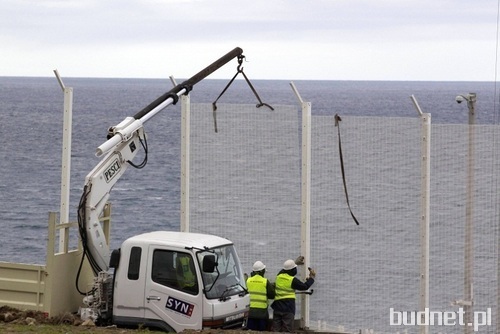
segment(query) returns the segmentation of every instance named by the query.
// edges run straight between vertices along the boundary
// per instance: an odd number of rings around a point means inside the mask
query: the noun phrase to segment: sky
[[[53,76],[56,68],[62,77],[161,78],[189,78],[236,47],[242,48],[245,57],[244,70],[250,79],[295,80],[366,80],[497,81],[497,32],[498,0],[246,0],[0,0],[0,76]],[[235,60],[209,76],[215,78],[228,79],[234,75],[237,64]]]

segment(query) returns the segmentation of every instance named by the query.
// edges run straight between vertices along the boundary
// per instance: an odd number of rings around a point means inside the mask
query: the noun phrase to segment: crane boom
[[[159,97],[132,117],[126,117],[122,122],[108,130],[108,140],[99,146],[96,152],[97,156],[105,155],[95,168],[86,176],[85,183],[78,210],[78,219],[80,235],[85,253],[95,274],[109,269],[110,250],[99,219],[102,214],[104,207],[110,196],[110,191],[129,166],[142,145],[145,150],[147,159],[147,144],[143,124],[159,112],[171,104],[176,104],[180,96],[189,93],[194,85],[236,57],[242,57],[243,50],[237,47],[205,68],[189,79],[183,82]]]

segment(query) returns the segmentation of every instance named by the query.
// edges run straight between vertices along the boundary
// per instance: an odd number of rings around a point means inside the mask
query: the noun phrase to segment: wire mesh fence
[[[311,205],[311,264],[318,274],[310,300],[310,326],[322,330],[344,330],[352,332],[369,329],[376,333],[419,332],[416,315],[419,310],[420,258],[421,139],[419,118],[361,117],[342,117],[340,124],[345,176],[351,209],[361,224],[355,225],[347,206],[340,164],[338,129],[333,116],[314,116],[312,120]],[[291,106],[276,106],[274,111],[249,105],[219,105],[216,114],[218,132],[214,132],[214,115],[210,104],[192,104],[191,109],[191,140],[190,221],[191,231],[218,234],[236,242],[245,272],[250,272],[253,261],[262,260],[267,266],[266,276],[273,281],[285,260],[300,255],[301,229],[301,123],[299,110]],[[475,125],[474,180],[473,243],[467,246],[465,236],[468,160],[467,125],[438,124],[431,127],[431,173],[429,309],[433,323],[431,333],[462,332],[468,324],[459,324],[460,300],[464,299],[465,254],[469,246],[473,249],[472,277],[475,323],[468,326],[482,333],[498,333],[499,212],[499,184],[500,158],[498,153],[499,127],[491,125]],[[456,323],[444,323],[440,315],[456,316]]]

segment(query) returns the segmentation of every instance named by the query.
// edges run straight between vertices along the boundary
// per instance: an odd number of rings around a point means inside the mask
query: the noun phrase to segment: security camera
[[[456,102],[460,104],[461,103],[466,99],[461,95],[460,95],[456,97]]]

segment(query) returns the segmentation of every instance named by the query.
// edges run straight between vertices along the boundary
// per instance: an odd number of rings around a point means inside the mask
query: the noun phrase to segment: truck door
[[[160,246],[150,246],[146,284],[145,318],[149,320],[158,321],[163,321],[177,332],[186,329],[201,329],[202,325],[202,300],[203,296],[196,263],[191,254],[183,250],[173,250]]]

